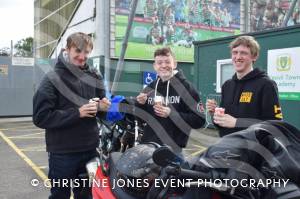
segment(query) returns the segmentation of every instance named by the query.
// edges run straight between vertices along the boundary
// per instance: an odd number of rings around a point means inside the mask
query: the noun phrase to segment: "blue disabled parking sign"
[[[158,75],[154,72],[149,72],[145,71],[144,73],[143,71],[143,87],[145,87],[155,80],[156,80],[157,76]]]

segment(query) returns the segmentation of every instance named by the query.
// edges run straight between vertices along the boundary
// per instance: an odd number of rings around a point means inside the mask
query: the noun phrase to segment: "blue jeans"
[[[51,181],[51,185],[56,185],[51,187],[51,194],[48,199],[70,199],[71,189],[73,189],[74,199],[88,199],[92,198],[91,193],[91,189],[89,186],[88,180],[81,180],[79,174],[85,174],[86,170],[85,166],[88,161],[97,156],[96,150],[91,150],[91,151],[71,153],[62,154],[58,153],[48,153],[49,168],[49,172],[48,177]],[[73,186],[71,185],[71,181],[73,182]],[[69,184],[62,184],[66,182]]]

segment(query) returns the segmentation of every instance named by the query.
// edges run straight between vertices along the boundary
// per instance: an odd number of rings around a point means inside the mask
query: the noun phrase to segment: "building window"
[[[226,80],[231,79],[233,75],[235,72],[233,67],[232,60],[230,59],[224,59],[222,60],[217,60],[217,65],[216,82],[216,91],[217,93],[221,93],[221,88],[223,84],[224,84]]]

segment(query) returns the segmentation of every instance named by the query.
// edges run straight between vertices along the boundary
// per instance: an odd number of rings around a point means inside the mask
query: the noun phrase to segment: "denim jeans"
[[[96,150],[89,151],[63,154],[57,153],[48,153],[49,168],[49,172],[48,177],[51,181],[51,194],[48,199],[70,199],[71,190],[73,189],[74,199],[88,199],[92,198],[91,193],[91,189],[90,189],[88,181],[80,179],[80,174],[85,174],[86,170],[85,166],[88,161],[97,156]],[[74,183],[71,186],[71,180]],[[66,182],[69,184],[62,184]]]

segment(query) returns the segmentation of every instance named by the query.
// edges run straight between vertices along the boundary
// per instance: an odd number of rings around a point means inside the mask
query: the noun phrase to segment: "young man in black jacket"
[[[219,133],[221,137],[234,132],[244,129],[253,124],[263,120],[279,120],[283,118],[279,102],[278,91],[276,83],[268,77],[266,73],[257,68],[253,69],[253,63],[258,59],[260,47],[256,40],[250,36],[240,36],[233,41],[230,45],[233,65],[236,73],[233,75],[232,79],[227,80],[222,87],[222,94],[220,106],[225,109],[225,114],[215,110],[217,105],[215,101],[211,100],[207,100],[206,107],[211,115],[214,115],[213,119],[215,124],[219,127]]]
[[[173,54],[170,48],[162,48],[156,50],[154,54],[154,62],[153,66],[158,76],[157,80],[154,81],[137,96],[137,101],[140,108],[136,112],[141,118],[147,122],[147,125],[142,138],[142,142],[156,142],[160,144],[166,144],[171,146],[176,153],[181,153],[182,148],[186,146],[191,128],[199,128],[203,126],[205,122],[204,115],[201,110],[201,102],[199,94],[189,81],[186,79],[181,71],[176,70],[177,63]]]
[[[105,98],[105,92],[102,78],[96,71],[91,69],[86,63],[88,56],[92,50],[93,46],[91,38],[87,35],[83,33],[73,33],[68,37],[66,49],[60,55],[53,71],[47,73],[34,96],[33,101],[33,121],[35,125],[46,130],[46,148],[49,158],[49,172],[48,176],[52,183],[50,199],[69,199],[73,180],[73,188],[74,198],[90,198],[91,194],[82,195],[83,186],[88,189],[89,184],[80,179],[78,175],[86,172],[85,165],[89,160],[96,156],[96,148],[99,144],[98,129],[95,116],[101,111],[106,111],[110,105],[110,101]],[[67,181],[68,185],[63,185],[63,181]]]

